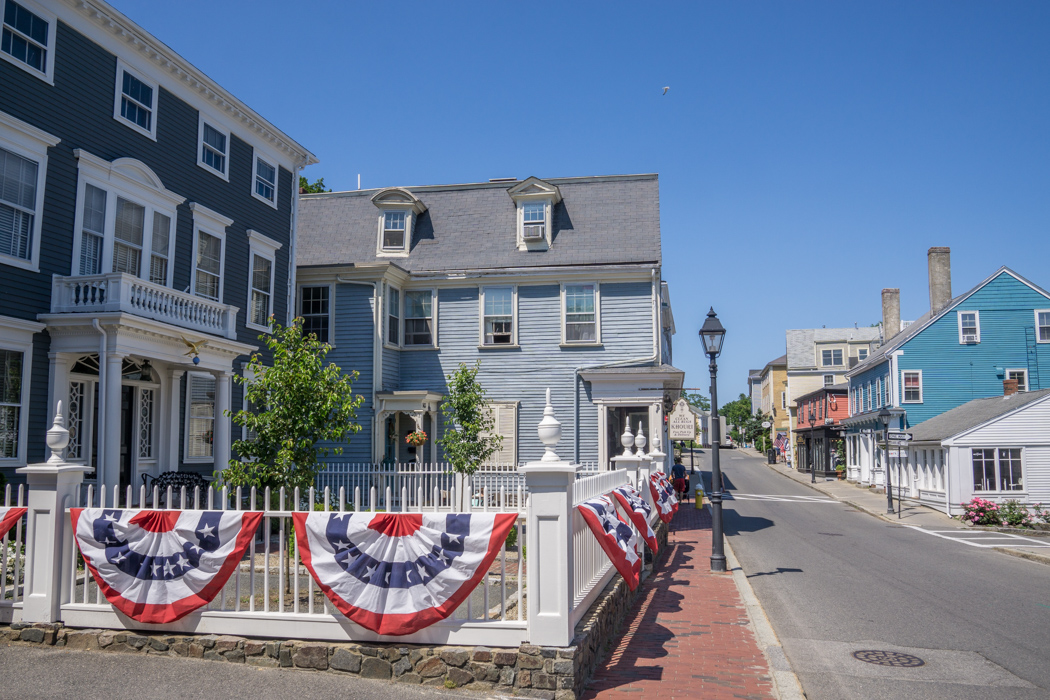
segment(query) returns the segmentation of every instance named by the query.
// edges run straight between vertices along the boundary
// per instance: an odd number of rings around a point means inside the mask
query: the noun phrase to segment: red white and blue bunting
[[[517,514],[474,513],[464,514],[307,513],[293,513],[300,556],[315,580],[331,601],[348,619],[381,635],[403,635],[412,633],[450,616],[483,579],[517,519]]]
[[[645,542],[654,554],[658,551],[658,545],[655,534],[649,523],[651,507],[641,496],[642,495],[629,484],[615,489],[612,493]]]
[[[24,515],[27,511],[27,508],[21,507],[0,507],[0,538],[7,534]]]
[[[246,511],[162,511],[71,508],[72,521],[77,543],[88,567],[106,598],[118,611],[139,622],[163,624],[175,621],[210,602],[221,590],[238,565],[259,527],[263,513]]]
[[[670,523],[678,508],[678,503],[673,487],[663,472],[657,471],[650,474],[650,488],[653,499],[657,507],[659,516],[663,522]]]
[[[641,566],[641,560],[637,551],[637,537],[633,529],[618,513],[610,496],[601,496],[579,504],[577,508],[601,546],[632,591],[636,589],[639,583]]]

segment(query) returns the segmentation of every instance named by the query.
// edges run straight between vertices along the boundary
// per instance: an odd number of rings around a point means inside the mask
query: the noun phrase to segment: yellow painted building
[[[784,355],[769,362],[761,371],[759,376],[760,384],[760,401],[759,408],[765,414],[773,417],[770,432],[770,440],[774,441],[778,432],[787,434],[790,429],[790,414],[788,408],[787,356]]]

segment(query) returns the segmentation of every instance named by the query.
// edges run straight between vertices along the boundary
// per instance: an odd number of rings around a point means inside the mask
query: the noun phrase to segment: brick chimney
[[[929,291],[931,311],[935,315],[946,306],[952,299],[950,261],[950,247],[930,247],[928,253]]]
[[[900,292],[899,288],[886,288],[882,290],[882,310],[883,332],[883,343],[887,342],[900,331]]]
[[[1005,379],[1003,383],[1004,396],[1009,396],[1018,393],[1018,380],[1014,379]]]

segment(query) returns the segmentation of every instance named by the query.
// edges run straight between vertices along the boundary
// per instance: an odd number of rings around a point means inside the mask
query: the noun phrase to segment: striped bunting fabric
[[[654,554],[658,551],[658,545],[655,534],[649,523],[649,519],[651,512],[651,506],[642,498],[640,493],[629,484],[615,489],[612,493],[645,542]]]
[[[601,496],[582,503],[576,506],[600,545],[632,591],[636,589],[640,581],[641,559],[638,554],[637,536],[628,523],[617,513],[615,505],[609,496]]]
[[[0,507],[0,538],[7,534],[15,525],[27,512],[27,508],[23,507]]]
[[[674,515],[678,509],[678,504],[676,495],[672,486],[663,472],[657,471],[650,474],[650,488],[652,496],[658,510],[659,516],[663,522],[670,523]]]

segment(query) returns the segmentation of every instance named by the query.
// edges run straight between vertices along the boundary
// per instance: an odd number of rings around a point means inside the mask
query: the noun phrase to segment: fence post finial
[[[543,413],[543,417],[538,426],[538,436],[545,448],[545,452],[541,459],[542,462],[561,462],[554,450],[561,438],[561,424],[554,416],[554,411],[551,401],[551,392],[549,386],[546,391],[546,405]]]
[[[633,455],[633,450],[632,450],[635,440],[630,427],[630,420],[627,420],[624,432],[621,437],[621,443],[624,448],[623,456],[629,456]]]
[[[634,440],[634,443],[636,447],[636,454],[643,457],[646,456],[645,449],[644,449],[647,443],[647,439],[644,433],[643,423],[639,421],[638,430]]]
[[[60,399],[57,403],[56,415],[53,422],[53,426],[46,432],[46,442],[52,453],[47,463],[56,464],[63,463],[64,451],[69,442],[69,432],[65,427],[65,422],[62,410],[62,402]]]

